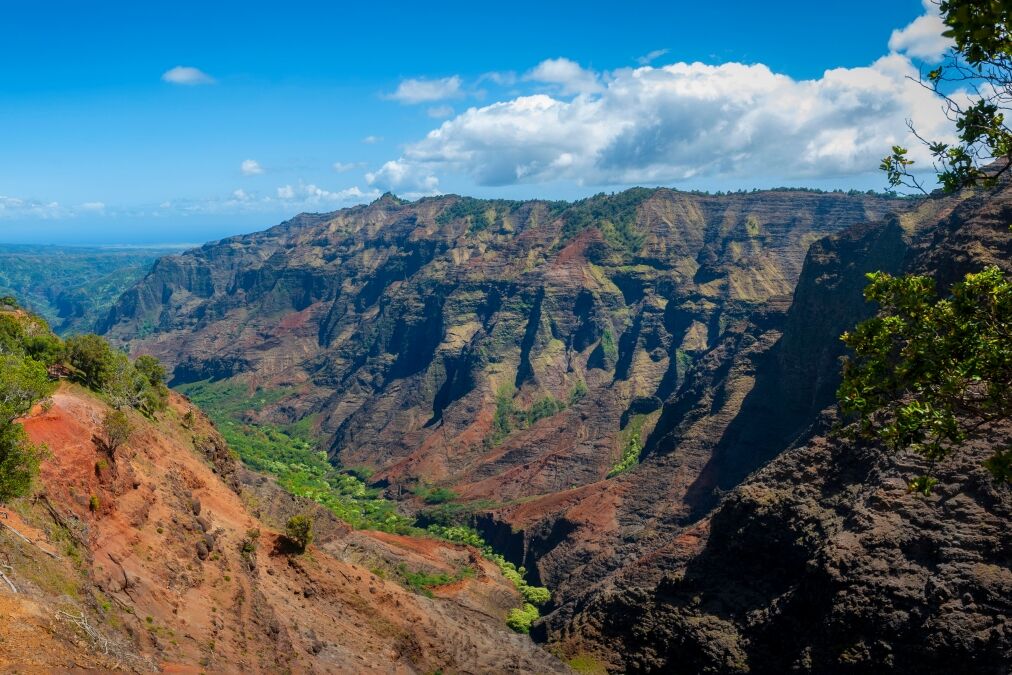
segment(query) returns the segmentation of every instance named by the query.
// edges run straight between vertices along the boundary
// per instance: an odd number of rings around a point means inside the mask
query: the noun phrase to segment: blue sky
[[[0,2],[4,28],[0,49],[0,242],[73,243],[198,242],[267,227],[302,210],[327,211],[372,199],[387,188],[410,198],[445,191],[483,196],[569,198],[641,184],[717,190],[786,184],[849,188],[883,187],[876,163],[892,141],[906,142],[904,120],[911,117],[930,133],[947,133],[935,101],[903,79],[943,49],[930,3],[914,0],[844,3],[778,2],[472,3],[160,3]]]

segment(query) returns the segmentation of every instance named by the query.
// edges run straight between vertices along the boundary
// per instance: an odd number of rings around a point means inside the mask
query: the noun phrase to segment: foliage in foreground
[[[116,351],[101,337],[94,335],[75,336],[64,342],[51,331],[44,319],[20,310],[14,298],[2,297],[0,301],[0,501],[27,494],[30,488],[44,450],[29,441],[22,427],[15,420],[28,414],[33,405],[47,398],[55,389],[56,372],[68,375],[101,396],[118,410],[105,417],[103,432],[110,454],[129,437],[129,421],[122,408],[131,406],[150,416],[166,407],[168,394],[164,381],[165,371],[154,357],[142,356],[132,363],[125,354]]]
[[[930,155],[938,181],[945,191],[954,191],[969,185],[991,185],[1012,167],[1012,131],[1006,119],[1012,107],[1012,35],[1008,26],[1010,15],[1008,3],[991,0],[940,0],[939,9],[947,29],[945,35],[953,39],[956,46],[938,66],[928,72],[922,84],[944,100],[946,114],[956,128],[957,142],[947,143],[918,137]],[[911,168],[914,164],[905,147],[893,146],[891,154],[883,159],[881,166],[892,186],[904,186],[926,192]],[[994,171],[986,166],[994,159],[1005,160]],[[956,93],[971,90],[975,94],[966,98]]]
[[[878,314],[841,338],[854,352],[846,361],[838,394],[844,412],[857,415],[859,434],[882,440],[893,450],[910,449],[929,461],[928,474],[913,479],[910,488],[928,494],[937,481],[930,473],[937,463],[959,452],[968,440],[986,437],[996,424],[1012,416],[1012,283],[994,266],[953,285],[950,297],[939,299],[931,279],[923,276],[893,277],[883,272],[869,274],[865,298],[879,304]],[[998,447],[984,465],[999,482],[1012,482],[1012,447]]]

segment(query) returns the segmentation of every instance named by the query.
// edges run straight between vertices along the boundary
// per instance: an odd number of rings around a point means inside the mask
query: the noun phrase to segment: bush
[[[532,624],[540,615],[537,607],[529,603],[525,603],[523,607],[510,610],[506,622],[508,627],[518,633],[529,633]]]
[[[30,442],[23,428],[16,424],[0,425],[0,503],[27,494],[34,478],[37,474],[40,462],[45,453],[45,447]]]
[[[124,411],[114,410],[105,415],[102,425],[102,432],[106,449],[109,455],[113,456],[118,448],[123,444],[128,441],[132,433],[133,429],[132,425]]]
[[[291,543],[296,546],[300,552],[304,552],[312,542],[313,538],[313,525],[312,518],[306,515],[294,515],[287,521],[286,528],[286,536]]]
[[[549,602],[551,598],[551,593],[547,588],[531,586],[524,583],[520,588],[521,593],[527,602],[536,606],[542,606]]]
[[[103,389],[112,375],[115,362],[115,353],[107,342],[95,333],[69,337],[66,341],[66,355],[69,362],[78,372],[80,381],[90,388],[97,391]]]

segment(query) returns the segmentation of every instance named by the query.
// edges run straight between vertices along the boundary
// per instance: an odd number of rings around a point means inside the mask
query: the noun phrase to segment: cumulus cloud
[[[903,28],[892,31],[889,43],[890,50],[907,54],[911,57],[933,62],[938,61],[954,44],[952,40],[942,35],[947,29],[941,17],[939,7],[934,0],[922,0],[925,13]]]
[[[259,163],[259,162],[253,159],[247,159],[241,162],[240,169],[242,174],[248,176],[259,175],[264,173],[264,169]]]
[[[586,92],[592,84],[601,90],[568,100],[540,93],[469,109],[407,146],[402,156],[367,176],[370,186],[435,190],[441,173],[460,173],[485,186],[565,180],[585,184],[608,185],[669,183],[704,176],[746,177],[757,176],[797,179],[875,172],[882,154],[893,144],[908,142],[905,120],[910,119],[927,138],[951,139],[951,130],[937,97],[908,78],[918,71],[904,55],[890,54],[867,67],[829,69],[817,80],[798,80],[773,72],[765,65],[685,63],[617,70],[600,77],[562,59],[537,69],[539,79],[552,76],[569,91]],[[910,150],[915,161],[927,163],[917,143]]]
[[[583,68],[577,62],[564,58],[544,60],[525,75],[525,80],[538,82],[555,86],[564,95],[593,93],[601,90],[597,73]]]
[[[311,183],[307,184],[301,183],[297,186],[287,185],[279,187],[276,192],[278,199],[287,202],[296,202],[306,206],[332,205],[352,203],[358,203],[377,198],[380,193],[376,191],[365,192],[356,186],[336,191],[329,191]]]
[[[214,78],[197,68],[188,66],[176,66],[162,74],[161,79],[168,83],[189,86],[213,84],[217,81]]]
[[[362,165],[359,163],[344,163],[339,161],[333,163],[332,167],[336,172],[340,173],[344,173],[355,169]]]
[[[450,77],[438,79],[407,79],[402,81],[394,92],[387,95],[387,98],[407,104],[413,104],[436,101],[461,96],[461,78],[455,75]]]
[[[424,163],[401,159],[386,162],[378,171],[367,173],[365,177],[368,184],[379,189],[395,191],[399,190],[422,193],[432,193],[438,189],[438,178],[430,172]]]
[[[383,141],[383,137],[375,135],[368,135],[362,139],[362,143],[369,144],[375,144]]]
[[[96,212],[105,211],[106,206],[103,202],[99,201],[94,201],[90,202],[85,202],[80,205],[80,209],[85,211]]]

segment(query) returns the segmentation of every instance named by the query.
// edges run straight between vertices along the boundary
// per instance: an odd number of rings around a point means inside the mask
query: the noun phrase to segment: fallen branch
[[[7,529],[25,542],[41,551],[54,559],[60,560],[60,557],[56,554],[40,546],[8,524],[4,523],[0,523],[0,529]]]
[[[76,616],[62,610],[56,612],[65,619],[77,626],[96,644],[103,649],[104,655],[109,655],[110,649],[110,641],[89,623],[86,616],[82,613]]]
[[[4,573],[5,572],[0,572],[0,579],[7,583],[11,590],[13,594],[18,594],[18,590],[13,583]]]

